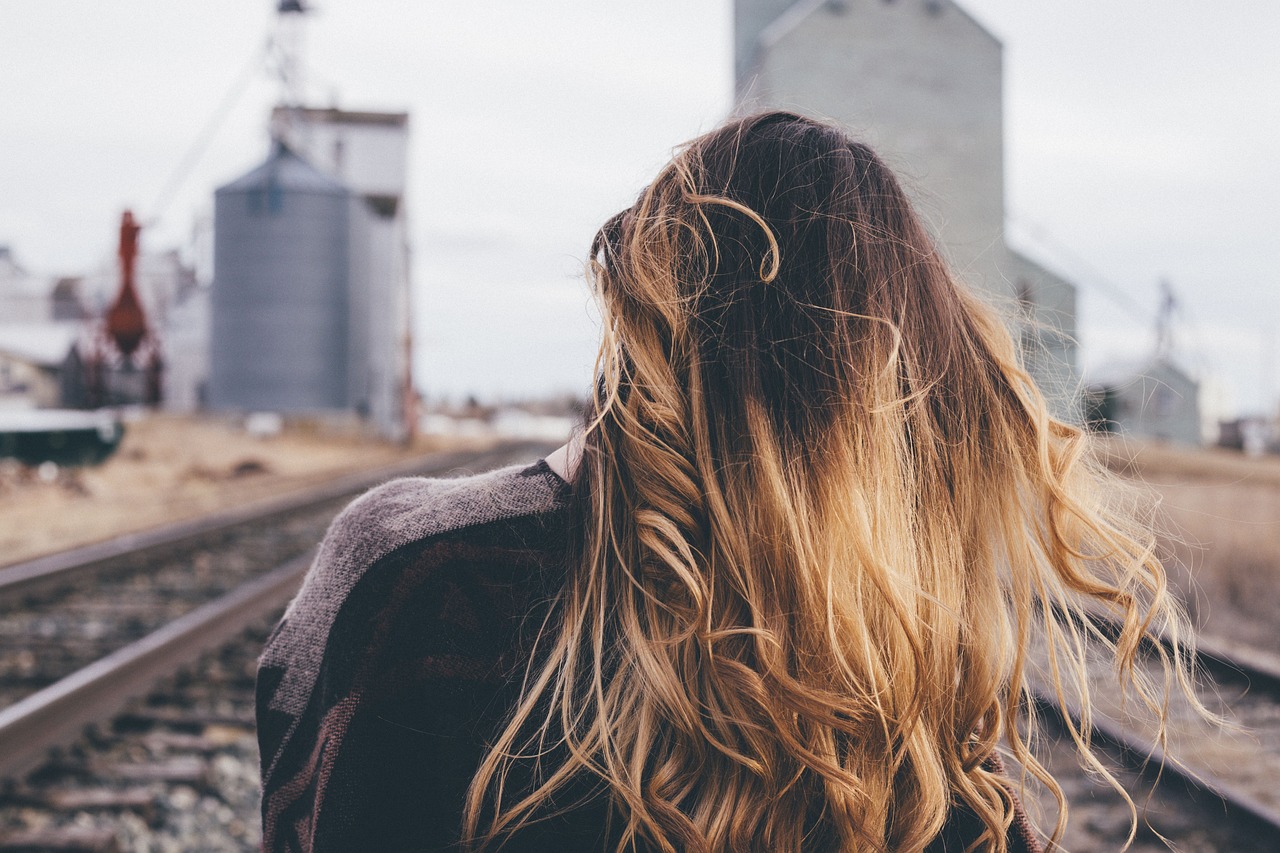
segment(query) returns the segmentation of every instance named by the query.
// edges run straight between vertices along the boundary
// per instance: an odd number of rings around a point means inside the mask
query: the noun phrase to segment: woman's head
[[[608,221],[593,246],[597,282],[615,344],[632,360],[654,359],[699,373],[676,380],[697,381],[722,420],[743,425],[745,405],[763,405],[781,438],[808,444],[853,405],[875,407],[879,373],[898,346],[920,371],[917,382],[980,366],[959,359],[972,347],[968,300],[952,282],[943,261],[890,170],[871,150],[834,127],[785,112],[746,117],[686,145],[631,207]]]
[[[1049,780],[1027,749],[1024,692],[1036,637],[1061,659],[1049,677],[1063,695],[1082,658],[1071,642],[1083,629],[1071,615],[1098,603],[1127,619],[1116,656],[1128,664],[1144,626],[1176,617],[1146,533],[1114,500],[1119,490],[1087,459],[1081,430],[1050,418],[999,317],[956,282],[893,175],[872,151],[831,126],[785,112],[739,119],[684,146],[631,207],[609,220],[592,245],[591,274],[602,305],[604,337],[579,486],[583,541],[517,712],[476,778],[469,807],[471,833],[498,836],[545,810],[570,781],[584,774],[604,783],[626,823],[625,834],[667,850],[922,850],[957,802],[976,813],[989,830],[989,849],[1002,849],[1009,797],[983,762],[1001,740],[1035,773]],[[540,783],[514,797],[499,788],[524,746],[543,756]]]
[[[925,418],[946,444],[982,452],[982,436],[972,432],[995,407],[1010,406],[1028,382],[1017,370],[1010,340],[996,326],[994,316],[956,282],[891,171],[871,150],[832,126],[790,113],[748,116],[685,145],[634,205],[606,222],[592,246],[594,278],[604,310],[603,380],[645,418],[673,417],[687,428],[700,413],[723,441],[714,449],[718,459],[752,458],[766,438],[787,452],[810,454],[850,428],[880,430],[879,417],[910,403],[913,418]]]

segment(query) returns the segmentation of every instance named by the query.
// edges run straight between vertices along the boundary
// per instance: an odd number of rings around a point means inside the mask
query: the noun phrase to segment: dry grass
[[[1275,626],[1280,616],[1280,458],[1249,458],[1235,452],[1215,449],[1191,450],[1159,445],[1114,442],[1104,445],[1103,454],[1112,468],[1146,483],[1159,494],[1164,524],[1168,529],[1162,536],[1172,579],[1184,597],[1193,618],[1208,635],[1280,653],[1280,635]]]
[[[43,482],[33,470],[8,462],[0,466],[0,566],[48,553],[300,489],[334,475],[378,467],[443,447],[444,439],[423,440],[410,447],[348,436],[325,434],[314,428],[292,427],[275,437],[254,438],[227,421],[155,415],[128,424],[121,448],[101,466],[83,469],[63,469],[54,482]]]

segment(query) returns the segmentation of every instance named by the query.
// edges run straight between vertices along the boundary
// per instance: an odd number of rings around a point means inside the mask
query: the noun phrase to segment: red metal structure
[[[128,360],[138,348],[148,331],[146,319],[135,288],[135,268],[138,251],[138,237],[141,227],[135,220],[131,212],[127,210],[123,214],[120,230],[119,256],[121,276],[121,287],[116,299],[106,313],[106,331],[120,353]]]
[[[104,322],[95,329],[84,364],[86,397],[85,403],[89,408],[126,403],[142,403],[154,405],[161,401],[163,364],[158,339],[150,328],[137,291],[136,280],[136,264],[139,251],[139,234],[142,227],[128,210],[123,213],[119,233],[120,290],[105,315]],[[145,372],[138,377],[139,367]]]

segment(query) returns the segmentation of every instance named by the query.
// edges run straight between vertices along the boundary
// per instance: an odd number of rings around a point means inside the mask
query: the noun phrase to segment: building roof
[[[44,276],[33,275],[14,260],[11,254],[0,254],[0,298],[48,298],[53,286],[52,280]]]
[[[741,8],[735,8],[735,74],[737,87],[741,90],[756,69],[762,54],[768,51],[817,11],[827,9],[840,14],[848,13],[846,0],[794,0],[789,4],[775,0],[735,0],[735,7],[754,6],[752,17],[758,22],[758,29],[753,33],[743,27],[745,20],[741,15]],[[958,13],[999,49],[1003,50],[1003,41],[955,0],[917,0],[922,11],[931,16],[937,16],[949,10]],[[771,12],[763,21],[759,17],[761,12]]]
[[[340,109],[336,107],[319,108],[315,107],[298,107],[276,106],[272,112],[272,119],[291,113],[300,114],[313,123],[379,125],[402,127],[406,125],[408,120],[408,112],[353,111]]]
[[[247,173],[218,189],[218,193],[270,188],[329,195],[346,194],[350,192],[345,185],[323,173],[281,142],[277,141],[273,144],[272,151],[264,162]]]
[[[82,333],[82,325],[77,322],[0,323],[0,352],[45,367],[60,366]]]

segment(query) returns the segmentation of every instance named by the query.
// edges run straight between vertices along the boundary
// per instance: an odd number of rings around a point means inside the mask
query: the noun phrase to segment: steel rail
[[[1242,818],[1259,829],[1267,838],[1280,838],[1280,812],[1236,784],[1207,769],[1188,767],[1175,760],[1170,760],[1159,746],[1138,733],[1127,728],[1120,722],[1095,709],[1090,716],[1090,728],[1095,735],[1118,750],[1127,766],[1144,775],[1154,772],[1172,778],[1189,790],[1202,792],[1219,801],[1228,814]],[[1044,685],[1031,684],[1029,688],[1032,698],[1042,711],[1054,715],[1078,729],[1082,718],[1079,709],[1067,699],[1065,707],[1054,692]]]
[[[1230,677],[1246,679],[1252,686],[1256,686],[1280,698],[1280,665],[1266,656],[1244,646],[1228,643],[1222,640],[1202,636],[1197,638],[1194,650],[1197,662],[1206,670],[1227,673]]]
[[[225,644],[257,620],[265,618],[292,598],[314,555],[313,550],[176,619],[157,630],[0,711],[0,778],[14,778],[38,765],[50,748],[75,740],[86,725],[115,716],[131,698],[148,690],[159,678],[198,658],[201,653]]]
[[[1125,727],[1122,723],[1096,709],[1091,716],[1091,729],[1105,741],[1116,747],[1132,769],[1143,773],[1150,772],[1153,766],[1160,772],[1172,777],[1189,789],[1204,792],[1218,800],[1231,812],[1242,816],[1276,837],[1280,837],[1280,810],[1208,768],[1191,768],[1169,758],[1162,749],[1144,736]],[[1280,700],[1280,667],[1265,655],[1245,647],[1202,636],[1197,637],[1194,644],[1177,644],[1163,633],[1143,637],[1143,643],[1158,645],[1170,653],[1177,649],[1192,656],[1195,667],[1208,674],[1224,674],[1231,679],[1243,679]],[[1043,685],[1031,685],[1032,696],[1040,707],[1078,726],[1081,718],[1078,708],[1069,703],[1063,708],[1054,692]],[[1091,612],[1088,617],[1104,634],[1113,640],[1120,635],[1121,624],[1109,615]]]
[[[158,679],[235,638],[241,631],[282,607],[293,597],[313,558],[314,548],[129,644],[0,711],[0,779],[12,779],[39,765],[50,748],[75,741],[86,725],[114,717],[129,700],[148,691]],[[194,538],[341,498],[397,476],[440,474],[460,469],[480,470],[518,460],[523,454],[544,453],[552,448],[546,441],[507,442],[485,450],[448,452],[335,479],[317,487],[204,518],[119,537],[101,543],[0,569],[0,594],[27,591],[50,582],[78,580],[118,558],[145,556],[146,552],[187,543]]]
[[[522,441],[501,444],[482,451],[450,451],[404,461],[372,470],[340,476],[308,488],[192,519],[115,537],[85,546],[51,554],[0,568],[0,602],[38,593],[101,572],[106,572],[123,561],[144,556],[148,552],[182,546],[200,538],[250,523],[284,515],[358,493],[382,482],[402,476],[443,474],[461,467],[482,468],[505,456],[510,457],[523,451],[544,452],[552,448],[547,442]]]
[[[1222,673],[1233,679],[1242,679],[1280,698],[1280,662],[1268,654],[1238,643],[1203,635],[1196,636],[1194,643],[1176,643],[1162,632],[1155,635],[1145,635],[1142,640],[1143,644],[1157,644],[1168,652],[1179,650],[1192,658],[1197,667],[1211,673]],[[1121,633],[1121,624],[1108,614],[1092,613],[1087,617],[1108,638],[1114,641]]]

